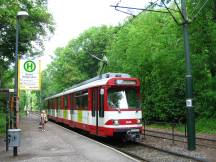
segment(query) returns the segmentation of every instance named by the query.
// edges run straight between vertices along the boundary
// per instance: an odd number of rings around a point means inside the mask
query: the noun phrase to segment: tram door
[[[94,133],[97,134],[98,134],[98,114],[99,116],[98,109],[98,105],[99,107],[98,102],[99,104],[98,100],[99,96],[98,97],[99,92],[98,94],[98,88],[93,88],[92,93],[92,115],[93,123],[95,126]]]
[[[95,128],[94,133],[98,135],[99,133],[99,127],[103,122],[102,123],[104,116],[104,89],[98,88],[94,88],[92,92],[92,116],[94,121],[92,122],[95,123],[96,129]]]

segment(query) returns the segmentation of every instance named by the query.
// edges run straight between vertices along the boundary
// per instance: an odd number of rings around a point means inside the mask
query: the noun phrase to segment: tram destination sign
[[[40,60],[22,59],[20,60],[19,61],[19,89],[22,90],[40,90],[41,84],[41,75]]]

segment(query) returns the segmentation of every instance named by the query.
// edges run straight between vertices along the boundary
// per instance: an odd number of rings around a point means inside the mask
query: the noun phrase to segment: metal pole
[[[42,75],[41,75],[41,60],[39,61],[39,68],[40,70],[39,70],[39,78],[40,78],[40,112],[41,112],[41,108],[42,108]],[[46,108],[45,105],[43,105],[43,109]],[[45,104],[45,103],[44,103]],[[47,112],[48,113],[48,112]]]
[[[17,117],[19,109],[18,100],[18,48],[19,32],[19,19],[17,16],[16,21],[16,37],[15,52],[15,73],[14,86],[15,84],[14,91],[14,100],[15,98],[14,107],[14,128],[18,128]],[[13,155],[16,156],[17,156],[17,147],[14,147],[13,150]]]
[[[194,114],[194,110],[192,102],[192,77],[191,68],[190,55],[188,30],[188,19],[186,9],[186,1],[184,0],[181,1],[182,13],[184,17],[183,22],[183,30],[185,54],[186,64],[186,99],[187,125],[188,144],[188,150],[194,150],[196,149],[195,132],[195,123]]]
[[[12,119],[12,115],[14,103],[14,96],[11,96],[10,99],[10,110],[9,108],[10,112],[10,124],[9,128],[12,129],[12,123],[13,123]]]
[[[40,88],[40,100],[39,98],[40,102],[40,106],[39,110],[41,113],[42,103],[42,93]]]
[[[8,119],[9,113],[9,99],[10,101],[9,90],[6,94],[6,151],[8,151],[8,135],[9,121],[9,117]]]

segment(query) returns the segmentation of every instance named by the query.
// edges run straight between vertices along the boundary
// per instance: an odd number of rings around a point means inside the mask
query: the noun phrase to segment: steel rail
[[[201,162],[209,162],[206,160],[201,158],[197,158],[192,156],[187,155],[178,153],[171,151],[167,150],[152,146],[153,145],[148,145],[140,142],[136,142],[136,144],[141,145],[141,146],[146,147],[160,151],[165,153],[174,155],[179,157],[183,157],[189,159]]]
[[[197,158],[192,156],[187,155],[174,152],[167,150],[152,146],[153,145],[148,145],[140,142],[136,142],[134,143],[143,147],[155,150],[161,152],[171,155],[180,157],[183,158],[181,157],[188,159],[200,162],[209,162],[206,160],[201,158]],[[149,162],[151,162],[151,160],[144,158],[128,151],[126,151],[118,147],[113,146],[104,142],[101,142],[104,144],[110,146],[108,147],[112,147],[118,150],[135,158],[141,160]]]
[[[145,129],[145,131],[157,133],[169,135],[172,135],[172,133],[167,132],[157,131],[153,130]],[[216,139],[205,138],[201,137],[196,137],[196,139],[209,141],[212,142],[216,142]],[[174,136],[185,138],[188,137],[181,134],[174,134]]]
[[[155,150],[161,152],[171,155],[180,157],[183,158],[181,157],[188,159],[200,162],[208,162],[208,161],[204,159],[198,158],[191,156],[183,154],[178,153],[163,149],[149,145],[139,142],[133,142],[136,144],[146,148]],[[139,160],[150,162],[152,162],[152,161],[146,158],[144,158],[129,151],[126,151],[122,149],[119,147],[114,146],[110,144],[105,143],[107,142],[103,142],[96,140],[99,142],[103,143],[103,144],[113,148],[119,151],[129,155]]]
[[[167,135],[174,137],[177,136],[175,137],[181,138],[185,138],[181,140],[180,139],[170,138],[163,136],[156,135],[150,134],[143,134],[144,136],[148,136],[157,138],[166,139],[173,141],[185,143],[186,143],[188,142],[183,140],[187,138],[183,135],[178,135],[174,134],[174,136],[170,133],[163,132],[159,131],[145,130],[146,131],[152,133],[153,133],[157,134],[155,133]],[[216,149],[215,145],[211,144],[213,145],[209,144],[205,144],[197,143],[196,145],[200,146],[205,147]],[[208,140],[205,142],[215,142],[215,140],[213,139],[200,138],[196,138],[196,139],[201,140]]]

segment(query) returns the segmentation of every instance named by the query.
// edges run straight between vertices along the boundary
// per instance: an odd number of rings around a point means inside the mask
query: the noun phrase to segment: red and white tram
[[[139,138],[141,133],[142,125],[141,123],[142,115],[141,109],[139,105],[140,101],[140,81],[136,78],[131,78],[128,74],[116,73],[107,73],[102,75],[83,82],[63,92],[47,98],[45,100],[48,110],[48,118],[57,122],[62,123],[74,128],[78,128],[86,131],[92,134],[99,136],[108,137],[118,135],[124,136],[128,138],[133,140]]]

